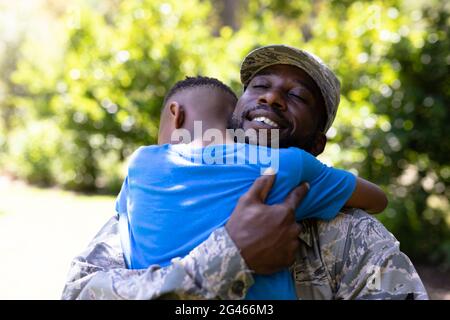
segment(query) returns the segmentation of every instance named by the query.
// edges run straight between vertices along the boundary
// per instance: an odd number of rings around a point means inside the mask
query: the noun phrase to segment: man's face
[[[321,132],[322,122],[325,114],[323,100],[318,87],[312,79],[301,69],[288,65],[275,65],[266,68],[259,72],[249,83],[245,91],[238,101],[231,121],[233,128],[252,129],[279,129],[280,147],[288,147],[293,146],[302,148],[311,152],[317,142],[317,135],[325,136]],[[311,153],[321,153],[324,145],[324,140],[323,145],[321,151]]]

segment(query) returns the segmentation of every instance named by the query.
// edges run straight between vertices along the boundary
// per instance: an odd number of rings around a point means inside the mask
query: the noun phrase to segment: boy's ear
[[[170,103],[169,107],[169,111],[172,118],[173,124],[175,129],[178,129],[182,127],[184,123],[185,119],[185,114],[184,109],[178,102],[174,101]]]
[[[315,156],[317,156],[323,152],[327,141],[327,138],[325,134],[321,132],[318,132],[315,137],[314,142],[314,144],[311,149],[311,153]]]

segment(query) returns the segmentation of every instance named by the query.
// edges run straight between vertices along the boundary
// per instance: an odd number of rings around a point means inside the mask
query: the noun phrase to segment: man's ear
[[[317,156],[323,152],[327,141],[327,139],[326,135],[322,132],[318,132],[315,137],[314,142],[314,143],[311,149],[311,153],[315,156]]]
[[[184,109],[178,102],[174,101],[173,100],[168,107],[169,108],[169,112],[172,118],[174,128],[177,129],[181,128],[183,125],[185,120],[185,116]]]

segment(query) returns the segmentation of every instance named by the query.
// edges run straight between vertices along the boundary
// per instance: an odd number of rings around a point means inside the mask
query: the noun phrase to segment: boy
[[[203,129],[215,129],[225,137],[223,144],[206,143],[201,136],[188,143],[141,147],[134,153],[129,164],[128,173],[117,200],[116,209],[119,214],[119,227],[127,266],[132,269],[145,268],[152,264],[167,265],[173,258],[185,256],[191,250],[206,239],[212,231],[226,223],[240,196],[247,191],[264,167],[260,161],[252,162],[249,155],[260,154],[261,150],[268,154],[276,153],[279,161],[279,168],[274,185],[267,199],[268,204],[280,203],[291,190],[304,181],[310,182],[310,190],[296,212],[296,220],[312,217],[331,220],[344,205],[361,208],[373,212],[382,211],[386,205],[385,195],[378,187],[345,171],[327,167],[308,153],[296,148],[276,149],[234,142],[226,133],[227,123],[234,109],[237,98],[231,90],[216,79],[199,77],[187,79],[177,83],[166,96],[160,122],[160,136],[168,137],[177,131],[194,132],[194,120],[201,120]],[[271,275],[255,275],[255,283],[248,292],[246,299],[296,299],[294,283],[291,275],[287,269]],[[213,151],[215,159],[223,160],[211,163],[210,156]]]

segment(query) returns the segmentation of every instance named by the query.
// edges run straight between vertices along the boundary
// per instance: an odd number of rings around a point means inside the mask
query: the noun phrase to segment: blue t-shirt
[[[139,148],[131,158],[128,169],[128,173],[116,202],[116,210],[119,215],[119,225],[122,245],[127,266],[132,269],[142,269],[154,264],[165,266],[169,264],[172,258],[185,256],[193,249],[207,239],[214,230],[225,225],[240,198],[267,167],[278,167],[276,179],[267,199],[266,204],[281,203],[294,187],[305,181],[310,182],[310,190],[296,211],[296,221],[312,217],[323,219],[334,218],[350,197],[355,187],[356,179],[354,175],[348,172],[326,166],[310,154],[298,148],[274,149],[246,144],[215,145],[203,148],[183,144],[173,145],[167,144],[160,146],[154,145]],[[248,292],[246,299],[296,299],[295,286],[290,272],[286,269],[271,275],[254,275],[255,283]]]

